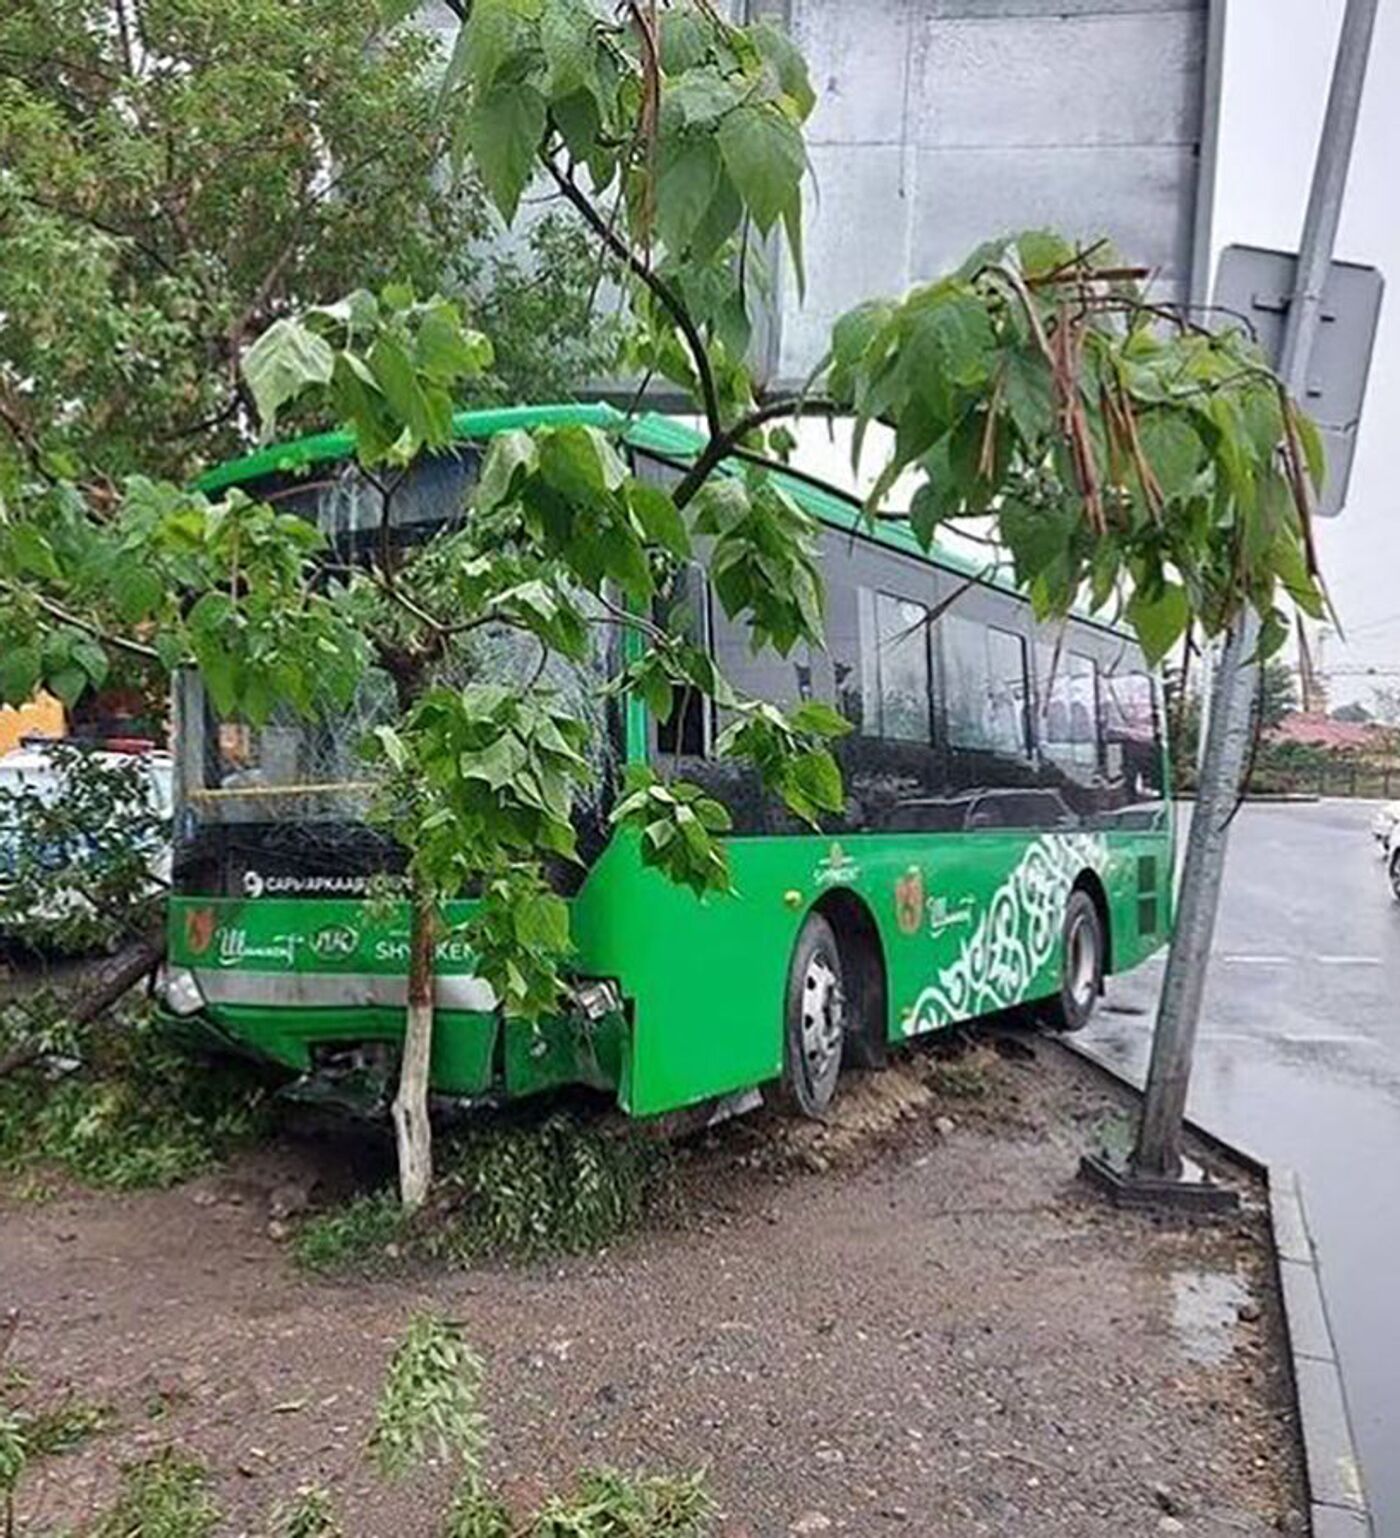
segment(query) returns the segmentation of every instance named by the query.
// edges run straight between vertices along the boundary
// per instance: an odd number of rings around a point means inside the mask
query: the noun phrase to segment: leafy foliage
[[[119,480],[132,472],[174,475],[237,450],[253,425],[236,367],[242,346],[280,316],[355,287],[397,281],[471,295],[503,345],[488,389],[504,400],[557,392],[599,369],[613,343],[584,319],[597,268],[572,221],[558,218],[514,254],[489,250],[490,214],[473,166],[443,175],[452,126],[436,109],[444,52],[438,39],[394,0],[237,0],[212,8],[200,0],[170,0],[116,17],[108,0],[11,0],[0,19],[0,305],[7,318],[0,350],[0,401],[11,418],[55,459]]]
[[[174,1449],[166,1449],[145,1460],[127,1465],[122,1471],[121,1490],[115,1505],[90,1529],[94,1538],[205,1538],[217,1529],[221,1513],[208,1487],[208,1473],[200,1462]]]
[[[856,414],[859,434],[877,419],[895,427],[894,445],[868,500],[872,511],[905,471],[919,478],[909,510],[914,531],[926,545],[947,522],[989,516],[1040,618],[1064,616],[1082,593],[1095,611],[1113,607],[1134,628],[1150,661],[1159,662],[1182,638],[1193,616],[1207,636],[1227,630],[1244,606],[1259,612],[1265,655],[1283,643],[1292,604],[1318,618],[1325,604],[1312,551],[1308,519],[1323,467],[1317,431],[1285,394],[1256,347],[1237,331],[1202,331],[1148,306],[1132,275],[1101,245],[1084,251],[1041,231],[980,247],[956,274],[916,289],[900,301],[870,302],[837,321],[826,382],[834,400]]]
[[[580,1475],[575,1492],[566,1498],[554,1497],[544,1506],[531,1529],[531,1538],[696,1538],[708,1531],[714,1506],[705,1489],[703,1475],[631,1477],[612,1470],[595,1470]]]
[[[295,1258],[304,1269],[322,1275],[377,1274],[422,1261],[467,1265],[491,1257],[528,1260],[573,1253],[594,1253],[638,1228],[648,1216],[666,1209],[675,1198],[665,1151],[649,1140],[604,1134],[556,1114],[535,1125],[475,1128],[448,1146],[427,1210],[408,1220],[387,1191],[363,1194],[340,1206],[307,1217],[298,1228],[293,1241]]]
[[[138,1014],[79,1042],[64,1039],[58,1020],[43,1041],[48,1050],[82,1051],[83,1061],[64,1070],[50,1068],[44,1060],[0,1079],[0,1169],[14,1171],[52,1164],[85,1183],[119,1189],[170,1185],[201,1172],[267,1127],[266,1090],[248,1068],[229,1064],[216,1069],[174,1051],[148,1020]],[[36,1028],[33,1014],[12,1003],[0,1017],[0,1052],[13,1044],[28,1045]]]
[[[276,1538],[342,1538],[343,1530],[334,1515],[330,1495],[322,1486],[307,1486],[298,1491],[294,1500],[275,1514],[274,1527]]]
[[[484,1365],[467,1344],[457,1324],[424,1314],[413,1319],[391,1359],[377,1408],[370,1448],[381,1475],[396,1479],[431,1458],[456,1465],[468,1476],[476,1477],[485,1440],[485,1423],[478,1407]]]

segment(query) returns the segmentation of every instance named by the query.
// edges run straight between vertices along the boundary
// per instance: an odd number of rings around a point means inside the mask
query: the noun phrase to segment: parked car
[[[1393,800],[1382,803],[1374,815],[1371,825],[1371,830],[1376,841],[1378,849],[1382,853],[1386,851],[1391,832],[1400,822],[1400,800]]]
[[[0,758],[0,935],[33,941],[36,932],[62,949],[112,944],[111,929],[121,930],[121,913],[108,914],[109,923],[101,922],[105,902],[140,901],[168,885],[171,859],[172,757],[146,741],[121,739],[96,743],[31,738]],[[141,862],[133,875],[129,862],[133,853]]]

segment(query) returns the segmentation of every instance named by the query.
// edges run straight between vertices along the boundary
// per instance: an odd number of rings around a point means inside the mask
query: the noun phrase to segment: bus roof
[[[705,444],[704,436],[677,419],[652,412],[630,418],[606,401],[487,408],[457,412],[452,419],[454,439],[465,442],[484,439],[506,430],[579,423],[618,432],[635,448],[678,460],[691,460]],[[997,573],[988,574],[970,557],[937,543],[926,551],[905,519],[884,519],[872,524],[859,500],[834,488],[823,488],[806,479],[778,471],[774,479],[808,511],[827,525],[841,528],[1009,594],[1023,596],[1014,581]],[[318,463],[349,458],[354,453],[354,433],[343,428],[273,444],[215,467],[196,480],[198,490],[211,494],[268,475],[294,473]],[[1097,628],[1133,638],[1130,630],[1075,609],[1074,617]],[[721,466],[721,472],[738,473],[737,461]]]

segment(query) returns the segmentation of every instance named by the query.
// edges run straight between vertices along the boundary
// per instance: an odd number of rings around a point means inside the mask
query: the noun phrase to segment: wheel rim
[[[1066,939],[1066,984],[1069,995],[1077,1009],[1086,1009],[1092,1004],[1098,981],[1098,943],[1096,926],[1084,915],[1078,915],[1075,920]]]
[[[819,950],[810,955],[803,977],[801,1012],[801,1047],[809,1081],[815,1085],[823,1083],[839,1068],[844,1024],[844,998],[840,976],[825,953]]]

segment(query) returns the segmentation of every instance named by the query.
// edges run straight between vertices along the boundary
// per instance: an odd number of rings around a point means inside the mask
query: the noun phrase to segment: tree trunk
[[[113,1005],[132,987],[156,969],[164,958],[167,949],[163,926],[136,937],[119,951],[92,970],[83,983],[65,1002],[64,1013],[74,1027],[86,1026]],[[0,1078],[27,1067],[45,1057],[44,1046],[31,1042],[21,1042],[0,1055]]]
[[[415,892],[412,901],[409,966],[407,982],[405,1029],[399,1083],[392,1110],[396,1133],[401,1201],[406,1212],[419,1209],[426,1199],[432,1175],[431,1134],[428,1107],[429,1076],[434,1016],[434,963],[436,920],[434,904]]]

